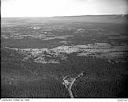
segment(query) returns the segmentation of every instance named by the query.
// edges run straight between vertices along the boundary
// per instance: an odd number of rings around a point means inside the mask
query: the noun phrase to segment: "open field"
[[[126,16],[116,15],[111,15],[109,16],[85,16],[63,17],[39,18],[2,18],[1,25],[1,81],[2,97],[31,97],[54,98],[68,98],[72,97],[76,98],[97,97],[128,97],[127,93],[128,89],[128,71],[127,67],[128,57],[128,33],[127,35],[128,30],[126,29],[128,25]]]

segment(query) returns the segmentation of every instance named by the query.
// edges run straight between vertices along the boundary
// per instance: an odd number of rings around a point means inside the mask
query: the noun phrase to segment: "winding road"
[[[72,90],[71,90],[73,85],[77,79],[83,76],[84,75],[83,72],[81,73],[78,75],[76,75],[78,76],[74,78],[66,76],[63,78],[63,85],[65,85],[65,86],[68,90],[69,94],[71,98],[75,98],[74,97]]]

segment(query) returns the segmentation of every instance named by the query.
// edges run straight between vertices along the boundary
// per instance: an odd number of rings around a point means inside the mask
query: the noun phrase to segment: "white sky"
[[[1,9],[1,16],[4,17],[43,17],[60,16],[64,16],[81,15],[96,15],[113,14],[123,14],[127,13],[127,8],[128,10],[127,3],[128,0],[2,0]]]

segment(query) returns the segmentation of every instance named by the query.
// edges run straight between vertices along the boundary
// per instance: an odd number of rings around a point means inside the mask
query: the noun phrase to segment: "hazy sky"
[[[123,14],[128,13],[127,9],[128,9],[127,5],[128,1],[128,0],[0,0],[2,1],[1,8],[1,16],[4,17],[43,17],[60,16],[64,16],[81,15],[96,15],[113,14]]]

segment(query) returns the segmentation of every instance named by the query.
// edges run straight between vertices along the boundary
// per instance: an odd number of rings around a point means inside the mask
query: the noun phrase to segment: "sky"
[[[128,4],[128,0],[1,0],[1,17],[45,17],[62,16],[66,16],[83,15],[103,15],[120,14],[124,14],[128,13],[128,9],[127,4]]]

